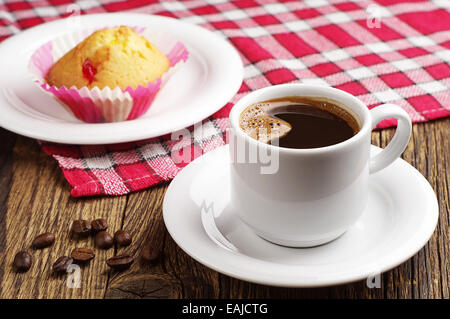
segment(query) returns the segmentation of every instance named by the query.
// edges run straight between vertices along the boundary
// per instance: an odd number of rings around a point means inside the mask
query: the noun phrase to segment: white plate
[[[27,68],[30,56],[41,45],[60,35],[75,31],[73,23],[68,23],[67,18],[40,25],[22,32],[0,44],[0,125],[5,128],[19,134],[47,141],[76,144],[93,144],[125,142],[160,136],[184,128],[202,120],[215,112],[225,105],[239,89],[243,78],[243,67],[239,54],[229,43],[206,29],[170,18],[150,15],[125,13],[113,13],[79,16],[80,25],[84,28],[107,26],[127,25],[148,27],[169,34],[180,41],[188,48],[190,55],[188,61],[170,80],[158,95],[148,112],[136,120],[115,123],[87,124],[78,120],[50,96],[41,91],[31,80]]]
[[[370,191],[368,207],[354,226],[338,239],[328,244],[312,248],[288,248],[269,243],[251,232],[240,220],[228,206],[229,196],[229,177],[228,146],[224,146],[208,153],[194,161],[182,170],[171,183],[166,193],[163,205],[163,216],[168,231],[177,244],[188,254],[201,263],[219,272],[239,279],[262,284],[290,287],[315,287],[342,284],[371,277],[393,268],[410,258],[424,246],[434,231],[438,218],[438,205],[436,197],[430,185],[418,171],[401,159],[396,160],[391,166],[370,177]],[[373,146],[372,151],[379,152],[379,148]],[[213,211],[214,217],[205,219]]]

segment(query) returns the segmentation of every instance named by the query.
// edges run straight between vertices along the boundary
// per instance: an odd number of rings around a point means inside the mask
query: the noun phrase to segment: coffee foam
[[[280,119],[268,115],[268,112],[272,109],[285,105],[287,101],[273,102],[268,101],[250,105],[241,113],[239,121],[240,128],[249,136],[264,143],[269,143],[276,138],[280,138],[287,134],[292,128],[290,124]]]
[[[346,121],[348,125],[352,128],[355,134],[360,130],[360,126],[354,116],[336,101],[327,98],[317,97],[308,97],[290,96],[277,99],[274,99],[253,104],[244,109],[241,114],[239,120],[240,128],[249,136],[264,143],[270,144],[273,140],[281,138],[287,134],[293,128],[289,123],[278,118],[270,115],[271,111],[278,109],[291,104],[301,104],[313,106],[326,111],[335,115]]]

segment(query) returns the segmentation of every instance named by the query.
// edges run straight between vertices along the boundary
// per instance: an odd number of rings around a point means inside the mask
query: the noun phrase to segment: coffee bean
[[[73,233],[81,237],[83,237],[89,235],[91,231],[91,225],[88,221],[79,219],[81,220],[75,220],[73,223],[72,227]]]
[[[72,251],[71,256],[73,259],[75,261],[79,263],[86,263],[88,262],[95,257],[95,252],[94,254],[93,250],[86,248],[76,248]]]
[[[93,231],[96,232],[105,231],[108,227],[108,225],[106,219],[100,218],[101,219],[96,219],[91,222],[91,226]]]
[[[21,272],[25,272],[29,270],[31,266],[32,262],[32,258],[30,254],[26,251],[22,251],[16,254],[14,259],[13,264],[17,271]]]
[[[101,249],[108,249],[112,247],[114,243],[113,239],[111,235],[105,231],[102,231],[96,234],[94,241],[95,242],[95,246]]]
[[[46,233],[41,234],[34,239],[32,243],[32,247],[38,249],[44,248],[50,246],[54,243],[55,238],[54,234],[48,232]]]
[[[123,230],[118,230],[114,235],[114,240],[117,246],[117,247],[121,247],[128,246],[132,243],[132,238],[130,234],[127,231]]]
[[[53,271],[59,273],[63,273],[67,272],[68,267],[73,263],[73,258],[66,256],[62,256],[58,258],[53,265]]]
[[[126,254],[121,254],[116,256],[115,256],[107,260],[107,265],[112,268],[116,270],[124,270],[129,268],[133,262],[134,261],[132,257],[130,255]]]
[[[141,252],[141,257],[142,261],[149,263],[152,263],[158,260],[160,255],[160,250],[159,245],[155,245],[148,243],[143,248]]]

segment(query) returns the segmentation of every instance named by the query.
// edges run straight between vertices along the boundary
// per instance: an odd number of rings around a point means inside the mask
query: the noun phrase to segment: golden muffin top
[[[125,26],[96,31],[59,59],[48,72],[46,81],[51,85],[70,87],[74,86],[79,89],[85,86],[89,88],[97,87],[101,89],[105,87],[125,89],[130,86],[134,89],[140,85],[144,86],[162,76],[170,68],[170,63],[166,56],[144,37],[137,34],[132,28]]]

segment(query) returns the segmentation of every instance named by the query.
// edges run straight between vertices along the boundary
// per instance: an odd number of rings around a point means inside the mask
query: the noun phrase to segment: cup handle
[[[410,139],[412,127],[411,120],[408,114],[399,106],[392,104],[383,104],[371,110],[372,122],[372,129],[381,121],[385,119],[395,117],[398,121],[397,128],[393,138],[387,146],[378,154],[370,159],[369,166],[369,172],[372,174],[388,166],[389,165],[400,156],[407,146]]]

